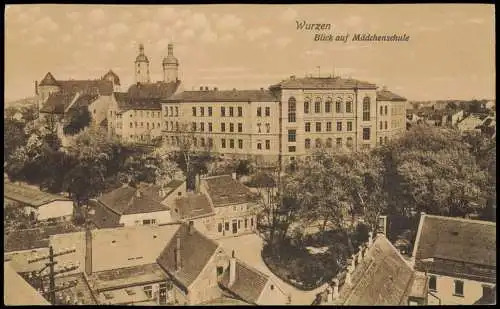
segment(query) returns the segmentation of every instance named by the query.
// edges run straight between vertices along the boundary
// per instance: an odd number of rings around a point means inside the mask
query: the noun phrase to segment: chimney
[[[368,241],[368,247],[371,247],[373,243],[373,232],[370,231],[368,234],[369,234]]]
[[[263,91],[264,91],[264,88],[261,87],[260,90]]]
[[[233,180],[237,180],[237,173],[235,172],[234,171],[231,175]]]
[[[338,299],[339,295],[339,281],[336,277],[335,279],[334,277],[332,287],[333,289],[331,299],[332,297],[332,301]]]
[[[361,246],[358,247],[359,249],[357,256],[358,264],[361,263],[361,262],[363,258],[363,248],[364,250],[363,246],[359,245]]]
[[[295,75],[291,75],[290,78],[291,80],[295,80],[296,76]]]
[[[35,94],[38,95],[39,94],[38,89],[38,81],[35,81]]]
[[[234,93],[236,90],[236,88],[233,88]]]
[[[188,235],[192,235],[193,234],[194,226],[194,221],[189,221],[188,226]]]
[[[200,91],[203,91],[203,86],[200,86]]]
[[[216,87],[214,87],[214,91],[217,91],[219,89]]]
[[[91,275],[92,273],[92,234],[89,228],[86,228],[85,233],[86,246],[85,249],[85,274],[87,275]]]
[[[353,272],[356,266],[356,254],[353,254],[351,257],[351,264],[352,270]]]
[[[348,261],[347,272],[346,270],[345,284],[350,285],[351,285],[351,277],[353,269],[350,261],[348,259],[347,263]]]
[[[181,252],[180,254],[181,246],[181,241],[180,236],[177,236],[176,240],[175,257],[175,265],[176,271],[180,270],[181,268]]]
[[[201,179],[199,174],[196,174],[195,179],[195,193],[199,193],[200,191]]]
[[[207,85],[205,88],[205,91],[208,91],[209,89],[209,87]]]
[[[229,284],[227,285],[231,286],[233,285],[236,279],[236,265],[235,252],[233,249],[232,254],[232,255],[230,259],[229,274]]]

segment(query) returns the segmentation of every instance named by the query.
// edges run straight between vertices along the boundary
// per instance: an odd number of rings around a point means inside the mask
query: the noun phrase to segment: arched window
[[[321,111],[321,98],[317,97],[315,100],[315,113],[320,113]]]
[[[308,137],[306,140],[305,138],[305,149],[310,149],[311,145],[311,141]]]
[[[388,113],[388,108],[386,105],[384,108],[384,114],[387,115]]]
[[[317,138],[315,141],[315,146],[316,148],[320,148],[322,143],[321,140],[322,139]]]
[[[369,97],[365,97],[363,100],[363,121],[370,121],[370,99]]]
[[[296,122],[296,100],[294,97],[290,97],[288,101],[288,122]]]
[[[340,110],[342,110],[341,106],[342,102],[342,98],[341,97],[337,97],[336,102],[336,107],[335,105],[336,113],[341,113],[342,111]]]
[[[327,98],[327,99],[325,103],[325,113],[329,113],[331,112],[331,108],[332,102],[331,98]]]
[[[310,99],[308,98],[306,98],[304,102],[304,113],[307,114],[310,112]]]
[[[348,97],[346,101],[346,105],[345,110],[346,113],[352,113],[352,97]]]
[[[331,148],[332,146],[332,138],[328,138],[326,142],[326,146],[327,148]]]

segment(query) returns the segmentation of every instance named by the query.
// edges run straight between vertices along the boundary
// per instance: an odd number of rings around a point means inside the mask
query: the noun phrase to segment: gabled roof
[[[106,206],[114,212],[120,215],[124,215],[156,212],[169,210],[169,207],[153,199],[148,195],[144,194],[141,190],[128,186],[124,186],[107,193],[97,199],[100,203]]]
[[[215,207],[225,206],[229,204],[236,204],[256,202],[255,194],[250,191],[250,189],[238,181],[233,179],[231,175],[222,175],[203,179],[203,181],[206,185],[207,191],[211,199],[214,206]]]
[[[128,96],[135,98],[146,98],[167,99],[173,95],[177,90],[180,84],[180,80],[176,82],[172,82],[168,83],[162,82],[152,83],[148,83],[142,84],[140,83],[132,85],[128,90]]]
[[[269,280],[268,276],[244,263],[240,260],[236,260],[236,265],[235,282],[229,286],[229,269],[226,270],[221,281],[222,286],[246,302],[253,304],[257,304],[260,296]]]
[[[63,114],[67,107],[70,105],[76,95],[72,93],[64,93],[59,92],[55,93],[51,93],[39,112],[46,113]]]
[[[407,99],[392,92],[384,89],[380,91],[377,91],[377,101],[406,101]]]
[[[48,193],[25,186],[21,184],[16,184],[8,182],[4,182],[4,197],[17,202],[36,208],[51,202],[56,201],[69,201],[69,199],[65,197]]]
[[[445,275],[457,277],[469,278],[473,280],[482,280],[487,281],[496,280],[496,223],[491,222],[438,216],[423,214],[421,217],[414,250],[413,255],[415,258],[415,268],[420,271],[425,271],[428,266],[430,272]],[[433,262],[426,262],[426,259],[433,259]]]
[[[156,98],[146,97],[147,98],[139,97],[131,97],[128,93],[120,92],[115,92],[114,96],[119,108],[122,112],[130,110],[161,110],[160,98]]]
[[[115,72],[110,69],[102,78],[103,80],[107,80],[111,81],[116,85],[120,85],[120,80],[118,76]]]
[[[9,262],[5,263],[4,261],[4,284],[4,294],[4,304],[12,306],[15,305],[50,305],[50,303],[16,272],[11,266]]]
[[[52,74],[51,72],[48,72],[39,84],[39,86],[59,86],[56,80]]]
[[[71,109],[81,107],[87,107],[97,99],[98,99],[99,96],[96,94],[82,94],[81,96],[80,94],[71,107]]]
[[[263,90],[216,90],[194,91],[184,91],[174,95],[166,101],[173,102],[274,102],[279,100],[271,91],[262,89]]]
[[[146,196],[158,202],[161,202],[177,188],[184,183],[182,180],[172,180],[163,187],[163,189],[161,185],[147,184],[143,184],[139,185],[140,191]]]
[[[271,88],[282,89],[356,89],[377,89],[377,86],[374,84],[350,78],[346,79],[339,77],[313,77],[297,78],[293,77],[271,86]]]
[[[191,227],[191,233],[187,224],[182,224],[174,237],[173,237],[157,259],[157,263],[175,279],[180,284],[187,290],[190,285],[195,281],[217,250],[219,246],[216,242],[208,238],[195,229]],[[180,247],[181,267],[177,271],[175,263],[175,249],[177,245],[177,238],[180,238]]]
[[[78,92],[92,94],[97,94],[107,96],[111,95],[113,92],[113,83],[108,80],[66,80],[64,81],[57,81],[61,88],[61,92],[66,93],[73,93],[73,94]]]
[[[374,240],[372,246],[368,248],[366,254],[361,263],[357,265],[351,276],[351,285],[345,284],[339,289],[340,297],[335,303],[345,305],[406,305],[408,300],[408,296],[411,292],[414,278],[414,272],[412,268],[403,258],[395,248],[384,235],[380,234]]]
[[[189,194],[189,195],[177,198],[175,201],[175,209],[181,219],[189,219],[212,214],[214,212],[207,197],[203,194]]]

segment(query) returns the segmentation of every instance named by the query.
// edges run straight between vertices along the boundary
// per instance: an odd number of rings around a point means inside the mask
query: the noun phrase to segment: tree
[[[5,118],[4,121],[4,160],[8,158],[16,149],[24,145],[27,141],[27,137],[24,131],[24,124],[21,122],[11,118]]]
[[[90,125],[92,118],[87,106],[77,106],[79,107],[71,108],[65,116],[65,120],[66,124],[63,129],[64,134],[71,135],[77,134],[79,132]]]

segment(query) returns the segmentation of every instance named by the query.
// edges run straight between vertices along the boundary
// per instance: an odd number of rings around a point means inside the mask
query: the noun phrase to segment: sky
[[[139,44],[143,43],[150,62],[151,79],[155,81],[163,79],[161,61],[167,53],[167,43],[173,42],[175,55],[180,61],[179,74],[185,90],[197,89],[201,86],[216,87],[220,89],[253,89],[266,88],[292,75],[303,77],[310,74],[322,76],[335,75],[373,82],[412,100],[495,98],[495,43],[494,6],[482,4],[439,4],[363,5],[328,4],[316,5],[139,5],[132,6],[44,4],[40,5],[10,5],[6,7],[5,28],[5,90],[4,99],[8,101],[33,96],[35,79],[40,81],[49,70],[58,79],[98,79],[111,68],[120,76],[123,91],[134,82],[133,68]],[[365,33],[382,35],[407,34],[411,39],[407,42],[337,42],[313,41],[316,33],[350,34]],[[331,24],[331,30],[318,32],[297,30],[297,22]]]

